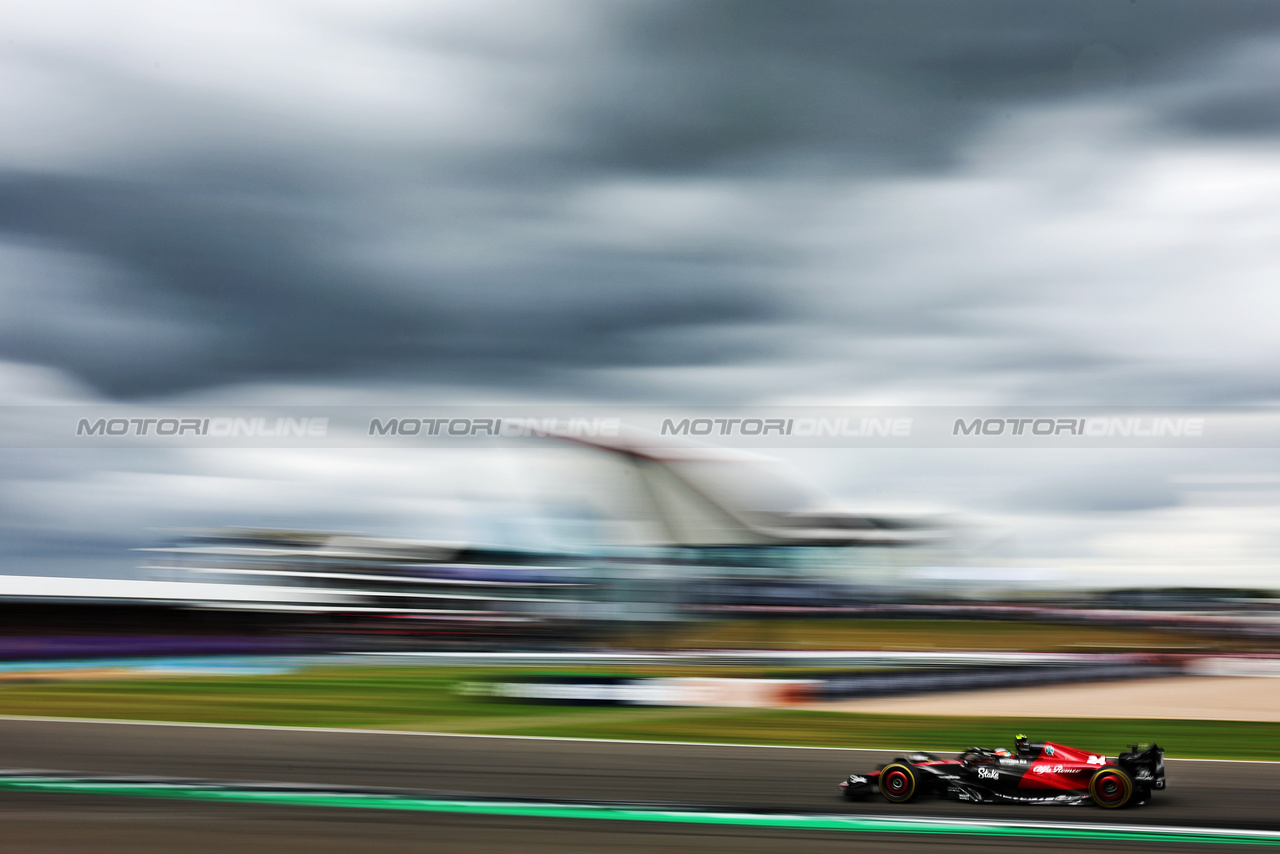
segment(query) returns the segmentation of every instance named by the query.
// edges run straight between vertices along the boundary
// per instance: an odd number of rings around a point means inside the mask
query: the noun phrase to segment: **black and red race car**
[[[911,753],[864,775],[853,774],[838,784],[847,798],[861,798],[877,791],[890,802],[905,803],[923,795],[977,803],[1010,802],[1042,804],[1079,804],[1092,802],[1103,808],[1114,809],[1149,800],[1153,791],[1165,789],[1164,752],[1158,745],[1144,746],[1134,745],[1114,759],[1052,742],[1030,742],[1025,735],[1018,735],[1015,753],[1004,749],[970,748],[954,759],[942,759],[930,753]]]

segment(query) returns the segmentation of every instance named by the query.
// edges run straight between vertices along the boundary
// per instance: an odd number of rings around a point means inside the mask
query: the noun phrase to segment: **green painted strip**
[[[169,798],[277,805],[375,809],[534,818],[607,820],[741,826],[780,829],[979,836],[1158,843],[1243,844],[1280,845],[1280,832],[1200,829],[1192,828],[1083,825],[1049,823],[897,818],[862,816],[773,814],[679,811],[616,806],[419,798],[373,793],[348,793],[299,790],[264,790],[177,783],[155,783],[44,777],[0,777],[0,790]]]

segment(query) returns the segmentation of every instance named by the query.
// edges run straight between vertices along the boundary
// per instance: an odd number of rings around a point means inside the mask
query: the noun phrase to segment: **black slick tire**
[[[878,783],[881,794],[889,801],[895,803],[905,803],[910,801],[916,796],[918,789],[918,781],[914,770],[904,763],[893,763],[886,766],[881,770]]]
[[[1089,782],[1089,795],[1095,804],[1106,809],[1119,809],[1130,803],[1135,792],[1134,782],[1126,772],[1117,767],[1105,767],[1096,772]]]

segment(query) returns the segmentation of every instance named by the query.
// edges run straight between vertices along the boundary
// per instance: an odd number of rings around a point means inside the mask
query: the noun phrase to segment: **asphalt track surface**
[[[604,803],[749,812],[1010,820],[1032,822],[1280,830],[1275,794],[1280,788],[1280,764],[1169,761],[1169,788],[1144,807],[1114,812],[1088,807],[980,806],[935,800],[895,806],[878,799],[849,803],[838,796],[835,784],[850,772],[869,769],[894,757],[893,752],[462,737],[368,732],[137,725],[0,719],[0,767],[96,777],[176,778],[244,784],[274,784],[407,792],[432,796]],[[400,812],[287,805],[215,803],[151,798],[0,791],[1,851],[90,851],[391,851],[668,851],[673,850],[744,851],[911,850],[1170,850],[1170,845],[1130,841],[1029,839],[886,834],[511,816]],[[1176,851],[1221,850],[1227,846],[1178,843]]]

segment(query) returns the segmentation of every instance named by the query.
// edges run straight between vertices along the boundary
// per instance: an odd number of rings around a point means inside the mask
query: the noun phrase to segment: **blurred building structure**
[[[759,457],[652,442],[573,440],[583,453],[602,463],[584,481],[595,494],[590,514],[610,505],[612,518],[594,520],[605,535],[588,542],[556,548],[416,540],[314,530],[230,528],[188,530],[161,546],[139,550],[147,556],[137,580],[0,577],[0,607],[8,608],[11,634],[40,633],[40,625],[66,625],[70,615],[129,646],[129,633],[201,634],[247,648],[281,649],[282,638],[310,650],[415,647],[474,649],[606,645],[630,628],[692,620],[773,617],[890,617],[1037,620],[1161,626],[1210,632],[1280,635],[1280,606],[1263,591],[1252,595],[1191,591],[1092,592],[1010,584],[1009,577],[946,565],[955,532],[939,521],[864,514],[841,507]]]
[[[582,548],[555,551],[358,536],[319,531],[226,529],[189,531],[168,546],[146,550],[152,559],[142,567],[156,581],[235,587],[262,586],[300,594],[255,603],[206,601],[203,607],[248,607],[265,611],[393,618],[425,625],[484,627],[507,632],[538,626],[569,634],[626,623],[751,613],[831,613],[887,598],[900,584],[898,551],[935,542],[940,528],[927,522],[867,516],[839,510],[798,482],[785,480],[759,459],[699,449],[592,443],[586,452],[604,454],[614,465],[612,476],[595,484],[625,510],[628,536]]]

